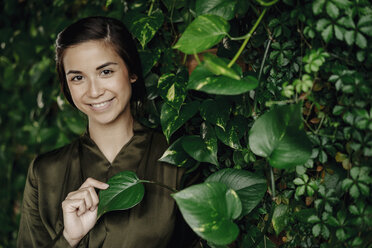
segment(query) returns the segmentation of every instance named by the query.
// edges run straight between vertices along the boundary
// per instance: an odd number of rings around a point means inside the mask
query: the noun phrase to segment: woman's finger
[[[76,191],[70,193],[67,198],[70,199],[83,199],[85,202],[86,208],[89,209],[95,206],[95,199],[92,198],[95,198],[94,194],[96,195],[95,191],[93,187],[89,187],[87,188],[83,188]]]
[[[100,189],[106,189],[110,186],[109,185],[103,182],[97,180],[93,178],[89,178],[81,185],[80,189],[83,188],[92,187]]]
[[[62,202],[62,206],[63,212],[68,213],[75,213],[79,216],[80,216],[86,212],[86,208],[85,201],[84,199],[66,199],[66,200]]]

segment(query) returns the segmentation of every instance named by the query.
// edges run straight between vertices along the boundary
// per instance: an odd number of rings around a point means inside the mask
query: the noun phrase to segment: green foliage
[[[7,1],[0,3],[0,45],[1,111],[0,124],[3,131],[0,148],[1,181],[0,246],[12,247],[16,236],[20,202],[28,164],[36,154],[67,144],[85,130],[86,120],[75,110],[65,103],[59,91],[53,60],[55,35],[69,23],[82,17],[94,15],[112,16],[124,21],[137,39],[148,96],[145,115],[139,120],[144,124],[163,131],[170,145],[160,160],[187,169],[187,174],[199,169],[207,182],[187,188],[174,195],[190,226],[204,239],[209,240],[205,247],[227,247],[274,247],[270,240],[281,240],[281,247],[367,247],[372,241],[371,176],[372,138],[371,74],[372,58],[372,5],[368,0],[262,1],[198,0],[194,1],[150,0],[129,1],[113,0],[73,1],[55,0],[41,4],[37,1]],[[186,68],[194,57],[198,65],[195,69]],[[213,233],[213,220],[223,224]],[[196,206],[204,210],[199,215],[194,211]],[[216,220],[209,214],[218,211]],[[207,203],[205,195],[215,203]]]
[[[100,202],[98,207],[97,218],[99,218],[105,213],[110,211],[119,210],[123,210],[131,208],[138,204],[142,199],[144,195],[144,187],[142,183],[143,181],[139,180],[135,173],[130,171],[123,171],[110,178],[107,183],[110,187],[106,190],[101,190],[99,194],[99,200]]]

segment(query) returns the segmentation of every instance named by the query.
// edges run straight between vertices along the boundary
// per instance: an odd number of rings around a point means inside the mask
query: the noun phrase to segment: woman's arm
[[[62,234],[62,231],[54,237],[52,238],[46,229],[41,219],[39,210],[38,199],[38,188],[37,179],[34,172],[34,160],[29,167],[23,198],[20,223],[17,242],[17,247],[21,248],[28,247],[45,247],[45,246],[58,248],[62,248],[70,247],[68,243]]]

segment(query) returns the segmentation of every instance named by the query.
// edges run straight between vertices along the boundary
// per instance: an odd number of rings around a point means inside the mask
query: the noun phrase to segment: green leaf
[[[336,230],[336,236],[340,241],[344,241],[346,240],[348,236],[346,234],[344,229],[342,228],[340,228]]]
[[[178,139],[173,143],[172,143],[159,160],[159,161],[164,162],[175,165],[179,167],[186,167],[186,168],[191,166],[195,163],[194,162],[190,157],[184,150],[182,147],[182,143],[183,137],[182,137]]]
[[[230,26],[227,21],[223,18],[215,15],[200,15],[188,26],[183,34],[176,44],[173,48],[181,51],[187,54],[194,54],[205,50],[210,48],[220,42],[223,37],[229,32]]]
[[[238,80],[233,79],[225,76],[216,76],[207,69],[202,65],[198,65],[192,73],[190,77],[187,89],[191,89],[205,92],[210,94],[225,95],[236,95],[241,94],[254,89],[258,86],[258,80],[251,76],[247,76],[242,79]]]
[[[367,40],[364,36],[363,34],[358,32],[356,35],[356,39],[355,41],[356,45],[357,45],[361,48],[363,49],[367,47]]]
[[[216,124],[219,128],[220,126],[224,131],[227,124],[229,117],[231,109],[230,103],[223,98],[219,98],[215,100],[213,99],[208,99],[204,101],[203,102],[200,107],[200,114],[202,118],[212,124]]]
[[[220,58],[209,53],[205,53],[204,55],[203,53],[204,61],[204,66],[211,72],[215,75],[223,75],[236,80],[240,80],[241,78],[239,74],[232,68],[226,67],[228,66],[228,62],[227,62],[222,58]]]
[[[321,33],[323,40],[327,43],[332,39],[333,35],[333,29],[332,25],[330,25],[324,29]]]
[[[109,188],[105,190],[101,190],[99,194],[99,202],[98,209],[97,218],[99,218],[105,213],[110,211],[119,210],[123,210],[131,208],[138,204],[142,199],[144,195],[144,187],[139,179],[135,173],[131,171],[122,171],[114,176],[108,180]]]
[[[215,128],[217,136],[224,144],[231,147],[235,149],[239,149],[242,148],[240,143],[240,139],[244,133],[246,129],[245,123],[241,121],[240,122],[238,117],[236,117],[236,118],[228,122],[227,126],[226,127],[224,131],[222,128],[218,127]]]
[[[284,229],[287,224],[287,217],[288,205],[280,204],[282,205],[278,205],[275,207],[272,219],[272,224],[276,234],[277,235]]]
[[[216,172],[207,178],[205,182],[220,182],[226,184],[230,188],[234,190],[238,195],[241,201],[242,205],[242,211],[241,215],[244,216],[251,212],[259,203],[262,199],[267,189],[266,179],[263,177],[252,173],[248,171],[227,168]]]
[[[355,199],[357,199],[360,195],[360,193],[357,185],[355,184],[354,184],[350,187],[350,191],[349,192],[351,196]]]
[[[229,244],[235,240],[239,233],[239,227],[232,221],[239,216],[242,208],[239,198],[234,190],[230,189],[223,183],[209,182],[201,184],[194,185],[172,195],[176,202],[185,220],[192,229],[195,232],[204,239],[217,245],[225,245]]]
[[[330,1],[329,0],[326,4],[326,11],[329,16],[334,19],[336,19],[339,15],[339,10],[337,6]]]
[[[233,18],[234,17],[234,13],[235,7],[237,3],[237,0],[228,0],[230,1],[222,0],[197,0],[196,3],[195,10],[197,15],[207,14],[211,14],[219,16],[227,20],[229,20]]]
[[[276,168],[285,169],[293,167],[297,165],[305,164],[311,155],[312,144],[303,129],[301,115],[301,104],[295,104],[293,105],[277,106],[257,119],[250,130],[249,141],[249,145],[252,151],[257,155],[267,158],[271,165]]]
[[[151,16],[140,14],[135,15],[135,19],[127,20],[126,23],[130,23],[129,24],[128,28],[131,32],[139,41],[143,49],[149,41],[154,37],[158,29],[162,26],[164,19],[163,13],[159,10],[157,10],[153,12]]]
[[[183,148],[191,157],[200,162],[207,162],[218,166],[217,154],[217,150],[212,148],[206,144],[206,142],[199,136],[184,136],[182,142],[182,146]]]
[[[319,224],[314,225],[312,229],[312,232],[315,237],[318,237],[320,235],[322,227],[322,224],[318,223]]]
[[[310,216],[308,219],[308,223],[317,223],[321,222],[320,218],[318,216],[314,215]]]
[[[324,0],[316,0],[314,1],[313,2],[312,7],[314,15],[317,15],[321,13],[323,9],[325,2]]]
[[[139,53],[140,58],[142,66],[144,76],[147,75],[159,60],[161,56],[161,50],[159,49],[154,49],[152,50],[140,50]]]
[[[184,101],[186,97],[186,87],[187,75],[185,75],[182,72],[175,75],[172,73],[168,73],[164,74],[159,78],[158,83],[158,87],[160,96],[172,107],[176,110],[179,111],[180,108]]]
[[[179,112],[177,111],[172,107],[166,103],[163,104],[161,111],[161,115],[160,119],[163,132],[166,137],[166,138],[169,143],[170,136],[177,130],[188,120],[198,112],[199,106],[200,105],[198,101],[194,101],[189,103],[188,103],[181,106],[181,108]]]

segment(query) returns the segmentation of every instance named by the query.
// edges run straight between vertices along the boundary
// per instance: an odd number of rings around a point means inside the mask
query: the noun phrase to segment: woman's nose
[[[104,92],[103,88],[102,88],[100,83],[99,80],[95,79],[91,79],[89,83],[89,87],[88,92],[89,97],[96,98],[102,95]]]

